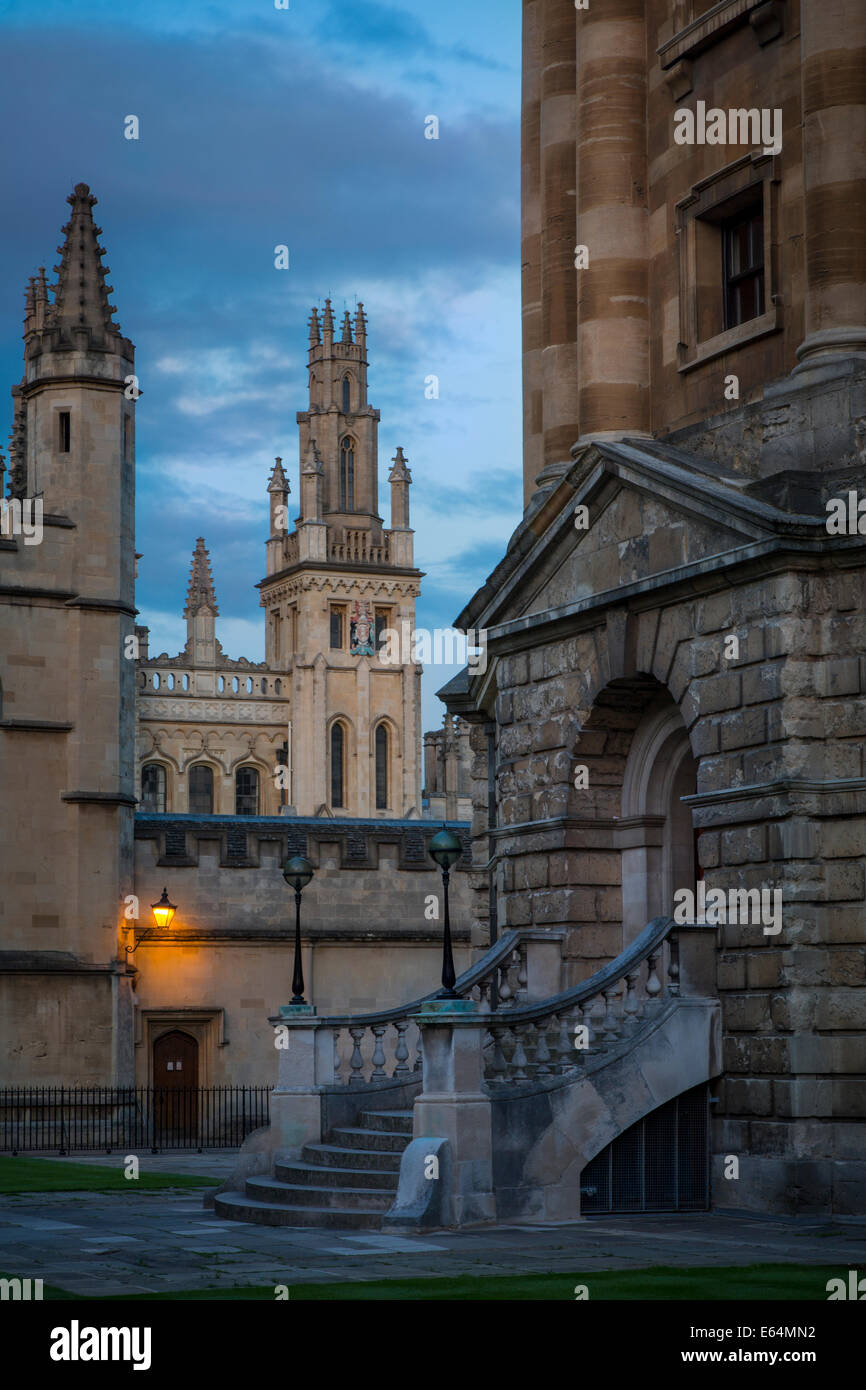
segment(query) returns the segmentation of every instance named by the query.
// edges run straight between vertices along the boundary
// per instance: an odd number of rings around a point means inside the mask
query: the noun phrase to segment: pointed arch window
[[[375,787],[376,809],[387,809],[388,803],[389,740],[387,727],[384,723],[380,723],[375,730]]]
[[[335,808],[344,808],[345,734],[343,725],[338,722],[331,727],[330,742],[330,762],[331,806]]]
[[[354,481],[355,459],[355,442],[350,436],[346,436],[341,443],[340,454],[340,510],[346,512],[354,512]]]
[[[192,765],[189,771],[189,814],[208,815],[213,814],[214,797],[213,778],[213,770],[205,764]]]
[[[166,779],[164,766],[156,763],[148,763],[143,766],[141,778],[141,803],[140,808],[143,813],[164,813],[166,808]]]
[[[250,815],[254,816],[259,814],[259,774],[256,768],[249,766],[244,766],[237,770],[235,778],[236,802],[235,811],[236,815]]]
[[[351,410],[351,381],[350,377],[347,373],[342,380],[342,413],[349,414]]]

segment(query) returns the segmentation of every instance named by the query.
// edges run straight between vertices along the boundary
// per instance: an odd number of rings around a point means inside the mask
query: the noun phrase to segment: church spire
[[[186,651],[190,659],[198,666],[211,666],[215,664],[220,647],[215,638],[215,617],[218,613],[209,557],[204,538],[199,537],[196,542],[192,558],[186,606],[183,613],[187,623],[187,636]]]
[[[191,562],[190,577],[184,616],[189,618],[199,613],[203,608],[207,608],[214,616],[219,615],[210,565],[209,553],[205,546],[204,538],[197,539]]]
[[[321,337],[320,326],[317,307],[313,306],[309,327],[309,347],[313,348],[321,343]]]
[[[85,183],[79,183],[67,199],[72,208],[70,219],[64,227],[65,239],[60,251],[60,264],[54,267],[58,280],[54,304],[50,315],[51,325],[59,330],[63,336],[70,336],[77,330],[85,329],[95,336],[121,337],[120,327],[111,320],[116,308],[108,300],[113,287],[104,282],[109,269],[102,264],[103,247],[99,245],[98,237],[102,229],[94,224],[92,210],[97,200]]]
[[[352,329],[350,317],[348,310],[346,310],[343,319],[341,341],[342,344],[352,344],[353,340],[352,333]]]

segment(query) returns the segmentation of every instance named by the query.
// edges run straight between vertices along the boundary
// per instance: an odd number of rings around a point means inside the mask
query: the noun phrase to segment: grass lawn
[[[23,1156],[0,1156],[0,1194],[19,1194],[39,1192],[134,1192],[161,1190],[169,1188],[219,1187],[219,1178],[165,1173],[140,1173],[138,1180],[128,1179],[124,1176],[124,1156],[117,1154],[116,1166],[80,1164]]]
[[[840,1273],[837,1266],[766,1264],[741,1267],[653,1268],[642,1270],[490,1277],[469,1276],[345,1283],[290,1284],[290,1300],[296,1301],[574,1301],[574,1285],[587,1284],[590,1300],[718,1301],[731,1300],[826,1301],[826,1282]],[[101,1301],[274,1301],[274,1286],[238,1287],[150,1294],[118,1295]],[[45,1286],[44,1299],[77,1299],[59,1288]]]

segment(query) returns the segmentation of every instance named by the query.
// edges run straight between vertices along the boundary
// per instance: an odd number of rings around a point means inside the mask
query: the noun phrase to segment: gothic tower
[[[420,667],[402,650],[399,664],[383,651],[386,631],[413,633],[415,603],[422,575],[415,567],[409,515],[410,471],[399,447],[391,471],[391,528],[386,530],[378,511],[378,412],[367,399],[367,320],[360,302],[353,320],[347,311],[337,339],[330,299],[321,314],[314,308],[309,322],[309,408],[298,413],[300,456],[300,512],[293,532],[287,531],[288,484],[279,458],[269,479],[270,517],[266,578],[260,583],[261,602],[267,613],[267,665],[291,674],[291,722],[297,736],[290,740],[290,801],[298,815],[406,817],[421,815]]]
[[[0,1053],[12,1066],[26,1058],[32,1082],[124,1083],[132,1079],[130,985],[121,938],[125,897],[132,893],[134,690],[134,527],[134,348],[115,322],[89,186],[75,186],[53,294],[41,269],[27,291],[24,328],[25,374],[13,391],[15,406],[11,453],[11,498],[30,516],[42,514],[41,534],[6,527],[0,539],[0,771],[8,799],[0,843],[0,880],[4,884],[0,962]]]

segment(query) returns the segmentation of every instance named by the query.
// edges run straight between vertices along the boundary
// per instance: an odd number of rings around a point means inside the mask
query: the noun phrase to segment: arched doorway
[[[631,740],[623,778],[621,814],[624,822],[633,827],[634,844],[622,850],[623,914],[623,943],[628,944],[654,916],[673,913],[675,891],[682,888],[694,890],[697,877],[696,840],[691,812],[683,798],[696,794],[697,768],[680,710],[666,693],[647,709]]]
[[[573,883],[580,885],[582,871],[591,887],[603,881],[607,888],[603,926],[591,934],[597,938],[603,931],[611,958],[629,944],[654,917],[672,913],[677,888],[694,888],[697,875],[695,841],[691,810],[683,799],[697,792],[697,766],[682,715],[667,689],[652,676],[644,674],[610,682],[597,696],[576,743],[573,756],[580,773],[570,794],[569,811],[577,818],[576,846],[584,851]],[[621,906],[618,912],[614,890],[621,889]],[[596,941],[593,958],[602,954]],[[599,878],[599,863],[607,877]]]
[[[169,1147],[187,1142],[197,1133],[198,1101],[198,1041],[190,1034],[177,1028],[161,1035],[153,1044],[154,1140],[156,1147]]]

